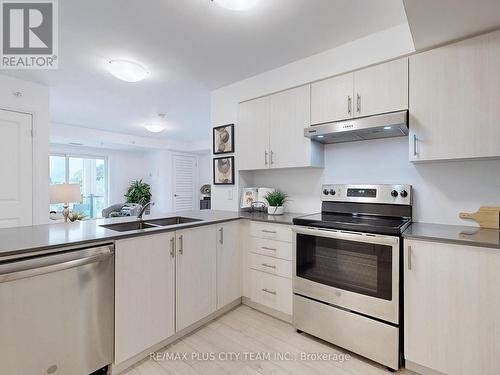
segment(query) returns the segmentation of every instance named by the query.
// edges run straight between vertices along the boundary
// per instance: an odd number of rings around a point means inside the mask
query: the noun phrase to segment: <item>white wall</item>
[[[50,153],[76,154],[106,157],[108,161],[108,168],[109,204],[122,203],[125,201],[124,195],[128,186],[132,180],[141,179],[150,183],[147,166],[147,152],[118,150],[113,150],[102,148],[93,148],[78,146],[50,144]]]
[[[371,35],[310,57],[213,91],[211,97],[211,118],[213,126],[235,123],[235,132],[238,132],[237,121],[237,112],[238,102],[254,98],[332,76],[414,52],[413,41],[407,24],[403,24],[393,28]],[[243,186],[247,186],[252,183],[244,181],[245,175],[241,175],[237,178],[235,187],[228,187],[212,186],[212,205],[213,209],[238,210],[239,202],[239,189]],[[235,166],[238,170],[238,149],[236,155]]]
[[[404,183],[412,184],[414,191],[414,220],[423,222],[453,224],[465,224],[457,217],[460,211],[476,211],[480,205],[500,205],[500,160],[484,160],[440,162],[415,164],[408,162],[408,137],[395,138],[330,145],[325,146],[325,168],[320,170],[310,169],[245,172],[252,183],[258,186],[275,187],[283,190],[289,194],[291,199],[287,209],[292,212],[307,213],[318,212],[321,206],[320,197],[322,183]]]
[[[48,219],[49,195],[48,157],[49,149],[49,91],[47,87],[38,84],[0,75],[0,108],[8,110],[15,110],[33,114],[34,127],[34,135],[33,142],[34,146],[33,211],[33,224],[47,223]],[[22,94],[19,96],[15,96],[16,91]]]

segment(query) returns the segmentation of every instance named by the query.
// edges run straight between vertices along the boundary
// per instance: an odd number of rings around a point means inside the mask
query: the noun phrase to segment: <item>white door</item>
[[[197,187],[197,176],[198,172],[197,168],[197,158],[193,156],[179,155],[174,155],[173,159],[174,179],[174,211],[190,211],[196,209]]]
[[[217,285],[217,276],[216,271],[217,265],[216,256],[217,252],[216,247],[216,227],[212,225],[189,229],[176,231],[177,240],[176,271],[176,330],[177,332],[185,328],[216,311],[217,299],[216,293]]]
[[[269,145],[269,134],[270,114],[269,110],[270,98],[267,96],[259,99],[252,100],[239,104],[238,111],[238,123],[235,131],[236,140],[235,151],[238,157],[239,170],[256,170],[268,168],[270,164]]]
[[[233,221],[217,225],[217,308],[219,309],[234,301],[242,296],[241,258],[239,243],[239,235],[240,221]]]
[[[12,111],[0,110],[0,224],[0,228],[29,225],[32,225],[32,173],[33,169],[32,150],[32,115]]]
[[[354,77],[353,73],[349,73],[311,84],[311,124],[317,124],[347,119],[353,117],[354,100],[353,95]]]
[[[171,232],[116,241],[115,266],[115,363],[120,363],[175,334],[175,324],[174,320],[175,304],[175,233]]]
[[[408,109],[408,58],[404,58],[363,69],[354,73],[354,117],[359,117],[390,112]]]

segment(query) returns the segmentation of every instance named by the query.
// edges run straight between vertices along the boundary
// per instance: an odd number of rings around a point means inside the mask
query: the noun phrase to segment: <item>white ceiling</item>
[[[4,73],[14,76],[47,84],[51,90],[51,121],[124,133],[189,141],[209,138],[210,91],[228,84],[340,45],[378,31],[406,22],[402,0],[260,0],[260,4],[250,11],[236,12],[223,9],[207,0],[157,0],[141,1],[59,0],[59,69],[54,71],[25,71]],[[105,69],[105,61],[111,58],[128,58],[142,63],[147,66],[151,73],[147,80],[137,83],[125,83],[114,78]],[[154,120],[158,113],[166,113],[168,130],[158,135],[148,133],[140,126],[145,122]]]
[[[418,50],[431,47],[446,42],[500,27],[500,0],[404,0],[405,8],[413,38],[415,47]]]

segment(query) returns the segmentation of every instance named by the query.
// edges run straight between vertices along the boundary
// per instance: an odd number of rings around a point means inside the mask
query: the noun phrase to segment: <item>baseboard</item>
[[[271,316],[284,321],[288,323],[292,323],[292,315],[284,313],[280,311],[276,310],[255,302],[251,300],[247,297],[242,297],[242,303],[252,308]]]
[[[127,360],[118,364],[114,364],[110,366],[110,375],[118,375],[144,359],[148,358],[151,353],[162,349],[166,346],[180,339],[190,333],[201,328],[217,318],[232,310],[243,303],[241,298],[237,298],[237,299],[206,317],[190,326],[185,328],[174,335],[159,343],[149,348]]]
[[[412,362],[407,360],[405,360],[405,368],[419,374],[426,375],[445,375],[444,373],[437,371],[421,365]]]

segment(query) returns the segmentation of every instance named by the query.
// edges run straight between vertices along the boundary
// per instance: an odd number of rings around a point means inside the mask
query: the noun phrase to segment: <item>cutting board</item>
[[[481,206],[479,210],[475,213],[460,213],[459,216],[461,219],[472,220],[477,222],[481,228],[496,229],[500,229],[500,206]]]

